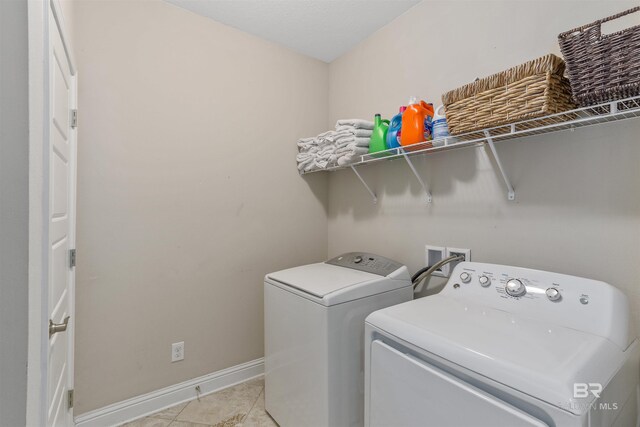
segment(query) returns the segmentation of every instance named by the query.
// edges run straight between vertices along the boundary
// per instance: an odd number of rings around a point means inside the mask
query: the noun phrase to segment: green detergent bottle
[[[386,146],[386,140],[387,134],[389,127],[389,120],[381,119],[381,114],[375,114],[374,126],[370,143],[369,148],[369,153],[374,153],[388,149],[389,147]]]

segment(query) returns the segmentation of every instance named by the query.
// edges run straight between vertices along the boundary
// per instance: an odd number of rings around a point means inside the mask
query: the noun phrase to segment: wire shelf
[[[515,193],[503,168],[493,143],[531,136],[570,130],[588,126],[640,117],[640,96],[577,109],[533,119],[521,121],[510,124],[429,141],[409,146],[381,151],[361,156],[359,161],[343,166],[331,166],[302,173],[307,174],[319,172],[352,169],[372,196],[375,203],[378,199],[357,171],[356,167],[372,163],[403,158],[407,161],[412,171],[421,184],[427,195],[427,202],[431,202],[431,197],[426,184],[416,170],[409,158],[418,155],[429,155],[446,151],[470,147],[489,146],[507,187],[509,200],[515,200]]]
[[[537,135],[574,129],[587,126],[633,118],[640,116],[640,96],[627,99],[568,111],[538,118],[518,122],[506,125],[425,142],[405,147],[386,150],[361,156],[359,161],[343,166],[333,166],[302,173],[306,174],[327,171],[334,171],[381,161],[396,159],[406,155],[410,156],[432,154],[455,149],[485,145],[490,138],[496,142],[528,136]]]

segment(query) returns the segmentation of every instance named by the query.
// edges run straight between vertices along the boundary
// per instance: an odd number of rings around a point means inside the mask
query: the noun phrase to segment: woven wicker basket
[[[575,104],[571,100],[569,81],[563,76],[565,65],[562,59],[554,55],[550,54],[510,69],[476,81],[444,94],[443,99],[450,133],[454,135],[507,124],[515,121],[540,117],[545,115],[557,113],[575,108]]]
[[[561,34],[558,37],[561,50],[567,62],[567,69],[575,101],[582,106],[587,106],[640,95],[640,25],[634,26],[625,30],[605,35],[601,33],[602,23],[614,20],[629,14],[640,11],[640,7],[636,7],[629,10]]]

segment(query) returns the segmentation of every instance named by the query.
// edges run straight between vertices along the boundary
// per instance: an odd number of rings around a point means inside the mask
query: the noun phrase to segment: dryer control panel
[[[327,261],[325,263],[348,268],[350,268],[382,276],[387,276],[402,267],[402,264],[381,256],[373,254],[361,252],[353,252],[340,255]]]
[[[548,320],[551,323],[589,332],[610,339],[624,347],[636,336],[629,323],[629,305],[626,296],[618,289],[604,282],[556,273],[517,267],[473,262],[462,262],[457,265],[440,295],[458,299],[512,313],[516,315]]]

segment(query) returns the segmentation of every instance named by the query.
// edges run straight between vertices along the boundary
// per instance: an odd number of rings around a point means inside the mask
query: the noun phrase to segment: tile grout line
[[[164,418],[156,416],[160,411],[149,415],[145,417],[139,418],[132,421],[136,421],[141,420],[145,418],[150,418],[154,419],[159,420],[169,421],[168,427],[176,421],[180,422],[177,418],[191,402],[190,400],[174,417],[170,419],[168,418]],[[174,405],[177,406],[179,405]]]
[[[184,422],[178,419],[179,415],[193,402],[197,399],[194,399],[187,402],[184,406],[172,419],[155,417],[155,413],[142,418],[153,418],[153,419],[169,421],[168,427],[169,427],[176,422]],[[240,422],[244,422],[248,416],[255,407],[260,397],[264,392],[265,386],[263,385],[260,392],[257,396],[252,405],[245,415],[243,417]],[[206,424],[195,423],[193,424],[201,425],[204,427],[212,427]]]
[[[188,401],[186,405],[180,410],[170,422],[168,426],[169,427],[176,421],[178,421],[177,419],[180,414],[185,410],[187,406],[189,406],[193,400],[189,401]]]
[[[250,409],[247,412],[241,421],[242,422],[244,422],[248,416],[255,407],[260,397],[264,392],[265,387],[264,386],[261,388],[261,392],[258,395]]]
[[[214,427],[214,426],[206,424],[197,423],[193,422],[185,422],[177,420],[174,420],[170,422],[170,424],[166,427],[171,427],[172,424],[174,424],[174,422],[183,423],[187,423],[192,425],[195,427]]]

